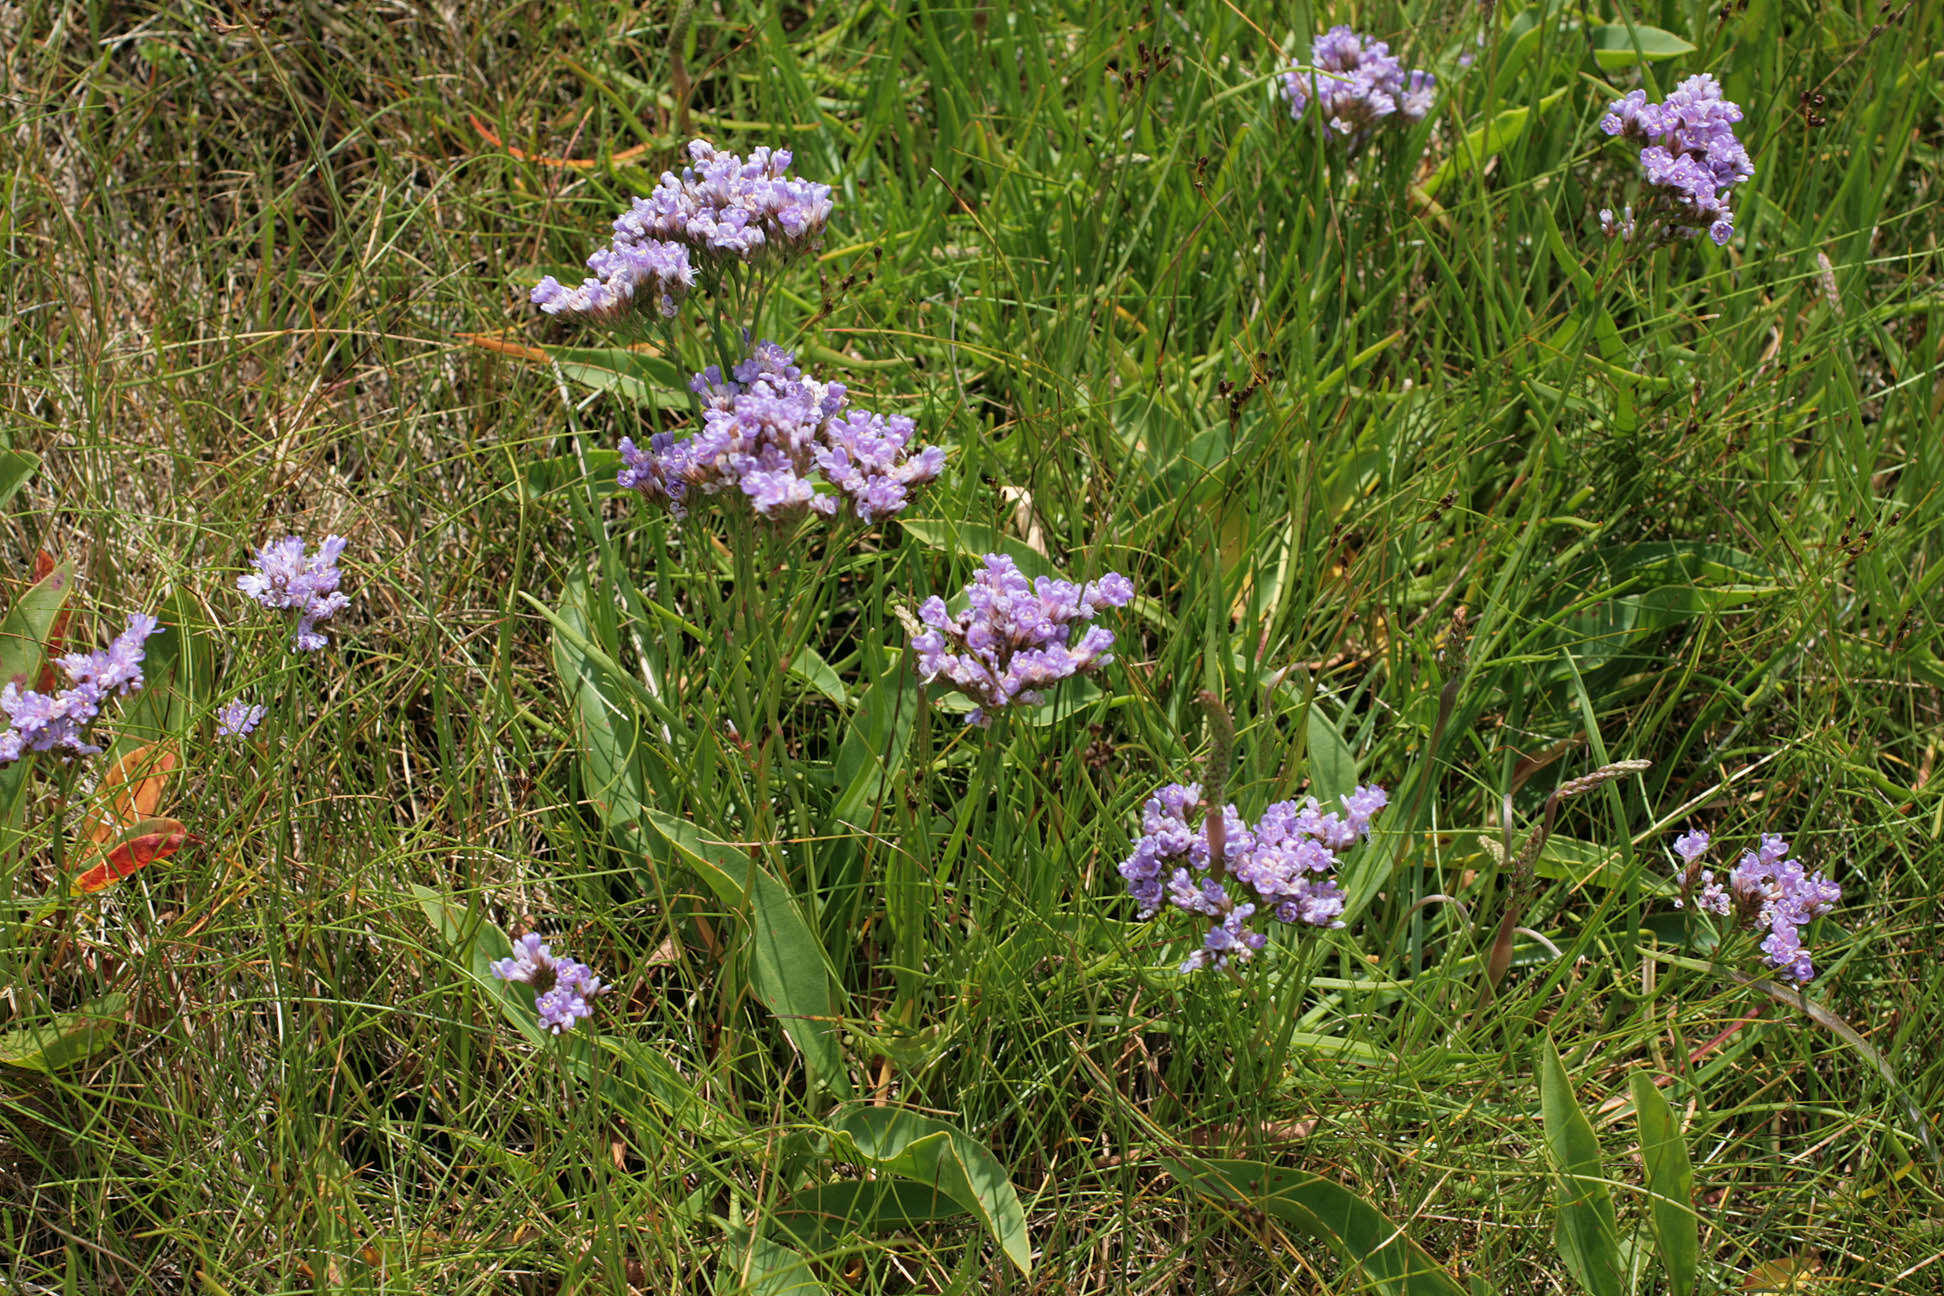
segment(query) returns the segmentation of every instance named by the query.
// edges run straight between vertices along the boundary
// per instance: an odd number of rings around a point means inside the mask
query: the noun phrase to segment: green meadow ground
[[[1638,167],[1595,123],[1640,72],[1595,61],[1579,9],[1432,5],[1135,7],[834,5],[747,12],[585,4],[0,5],[4,437],[40,460],[0,528],[10,603],[43,551],[79,569],[75,631],[105,639],[128,611],[160,611],[173,643],[122,743],[173,740],[184,758],[159,807],[197,840],[98,896],[61,898],[101,758],[26,783],[0,875],[0,1289],[24,1292],[1445,1291],[1359,1259],[1385,1241],[1218,1185],[1334,1182],[1376,1208],[1471,1292],[1617,1291],[1554,1238],[1562,1196],[1611,1197],[1624,1290],[1670,1290],[1643,1183],[1636,1076],[1659,1084],[1691,1161],[1701,1290],[1944,1291],[1944,1035],[1941,582],[1944,578],[1944,292],[1939,285],[1944,9],[1929,3],[1662,0],[1584,18],[1664,27],[1696,48],[1648,66],[1653,89],[1710,70],[1748,110],[1735,241],[1624,251],[1597,231]],[[874,408],[907,412],[952,461],[902,522],[741,538],[719,510],[681,530],[611,489],[614,441],[687,418],[652,357],[564,351],[613,341],[525,306],[534,276],[576,264],[693,134],[737,150],[782,143],[839,201],[823,253],[772,304],[776,334]],[[1201,769],[1206,688],[1235,716],[1233,797],[1247,811],[1351,775],[1391,788],[1350,927],[1276,945],[1241,978],[1177,976],[1188,928],[1136,923],[1117,874],[1149,791]],[[980,733],[933,709],[912,729],[899,607],[958,588],[995,535],[1077,577],[1122,570],[1138,585],[1113,668],[1045,713]],[[1817,930],[1811,1004],[1737,980],[1670,906],[1668,842],[1694,823],[1731,845],[1779,831],[1846,892]],[[1344,163],[1271,98],[1269,73],[1329,21],[1377,32],[1444,82],[1433,120]],[[611,980],[581,1051],[536,1045],[478,967],[500,932],[536,927]],[[958,1211],[855,1142],[872,1105],[949,1122],[997,1161],[1021,1220]],[[256,543],[345,534],[352,608],[307,656],[233,587]],[[818,954],[779,975],[733,893],[760,866]],[[1653,765],[1563,803],[1527,886],[1507,866],[1560,783],[1622,758]],[[273,709],[255,744],[216,742],[212,710],[241,690]],[[1586,1127],[1540,1104],[1548,1036]],[[830,992],[813,1024],[773,1011],[778,978]],[[1508,911],[1525,930],[1493,995],[1487,954]],[[829,669],[759,668],[799,634]]]

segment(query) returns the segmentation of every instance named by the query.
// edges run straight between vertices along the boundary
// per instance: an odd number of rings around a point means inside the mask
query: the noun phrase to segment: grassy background
[[[130,997],[114,1047],[57,1074],[0,1073],[0,1274],[20,1291],[735,1291],[758,1223],[813,1181],[828,1105],[725,953],[731,917],[672,860],[624,848],[597,814],[546,608],[576,588],[629,667],[682,702],[642,756],[658,808],[733,840],[761,841],[820,931],[841,983],[848,1078],[866,1094],[951,1119],[998,1155],[1025,1206],[1038,1266],[1023,1279],[967,1219],[828,1233],[805,1248],[831,1290],[1351,1290],[1360,1282],[1302,1236],[1199,1196],[1160,1160],[1186,1148],[1324,1172],[1375,1201],[1450,1269],[1503,1292],[1572,1290],[1555,1250],[1532,1056],[1549,1030],[1599,1131],[1629,1234],[1641,1216],[1632,1121],[1607,1103],[1643,1067],[1668,1082],[1695,1163],[1707,1291],[1813,1273],[1809,1290],[1937,1291],[1938,1165],[1914,1117],[1944,1102],[1940,910],[1940,367],[1938,6],[1665,1],[1626,12],[1699,47],[1650,71],[1654,88],[1711,69],[1749,110],[1736,243],[1627,255],[1596,231],[1636,168],[1594,125],[1633,73],[1599,69],[1582,34],[1515,8],[1429,5],[1245,17],[1221,3],[1130,9],[1108,24],[1084,6],[640,10],[616,5],[167,7],[17,4],[1,10],[5,435],[45,460],[0,531],[5,572],[25,579],[37,548],[76,562],[103,638],[127,611],[165,608],[186,645],[158,721],[188,757],[169,807],[202,841],[109,894],[24,924],[60,867],[49,782],[8,860],[0,987],[10,1030],[114,990]],[[942,712],[862,815],[835,809],[868,710],[760,677],[710,618],[718,549],[602,492],[578,461],[677,411],[563,384],[538,348],[597,343],[522,306],[534,275],[572,266],[693,133],[737,149],[783,142],[840,200],[825,251],[777,303],[778,334],[874,408],[908,411],[953,460],[908,527],[769,540],[756,592],[815,643],[850,690],[899,687],[897,604],[957,587],[986,527],[1039,542],[1067,572],[1126,571],[1141,589],[1105,699],[980,738]],[[1246,984],[1175,977],[1181,930],[1133,925],[1115,873],[1145,794],[1196,769],[1201,688],[1223,695],[1239,728],[1232,794],[1248,812],[1303,789],[1333,736],[1397,796],[1363,874],[1382,886],[1352,929],[1281,950]],[[1734,841],[1778,830],[1846,887],[1820,934],[1816,997],[1879,1051],[1895,1085],[1839,1034],[1694,958],[1661,886],[1676,823]],[[615,982],[601,1025],[667,1058],[695,1107],[623,1120],[517,1035],[429,924],[415,885],[516,931],[539,925]],[[1346,164],[1286,117],[1267,77],[1321,25],[1353,18],[1444,79],[1435,120]],[[348,535],[355,607],[328,652],[297,661],[232,587],[252,545],[284,532]],[[1566,805],[1528,901],[1512,975],[1480,1009],[1481,957],[1512,892],[1488,842],[1517,841],[1557,783],[1621,757],[1654,767]],[[241,688],[274,708],[257,749],[212,742],[209,714]],[[754,686],[783,709],[760,760],[720,722]],[[621,575],[700,634],[617,611]],[[1488,159],[1466,133],[1500,122]]]

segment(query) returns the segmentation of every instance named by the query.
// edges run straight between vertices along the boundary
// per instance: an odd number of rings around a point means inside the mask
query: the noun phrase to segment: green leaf
[[[86,1061],[114,1044],[127,1003],[126,996],[116,991],[92,1001],[78,1009],[58,1014],[46,1021],[0,1035],[0,1064],[50,1074]]]
[[[585,793],[604,824],[638,849],[639,822],[647,796],[637,759],[643,736],[628,694],[617,682],[615,670],[608,669],[588,649],[591,643],[590,591],[584,574],[567,579],[551,644],[556,672],[568,696],[580,741],[580,761]]]
[[[21,594],[0,619],[0,685],[12,681],[30,688],[44,658],[46,641],[55,619],[72,591],[74,583],[74,565],[64,562]]]
[[[849,1233],[921,1232],[925,1225],[971,1213],[968,1208],[930,1184],[899,1178],[829,1181],[796,1193],[772,1218],[771,1227],[811,1252],[832,1250]]]
[[[850,708],[851,698],[840,676],[812,646],[805,645],[797,654],[789,668],[789,674],[841,708]]]
[[[0,450],[0,506],[6,505],[31,477],[41,464],[39,457],[28,452],[15,450]]]
[[[766,1233],[738,1228],[731,1231],[729,1242],[723,1253],[712,1290],[719,1293],[747,1296],[827,1296],[828,1288],[816,1278],[804,1256],[792,1248],[775,1240]]]
[[[496,925],[427,886],[411,883],[408,889],[447,949],[466,957],[469,974],[508,1019],[533,1044],[544,1047],[554,1037],[539,1025],[531,988],[507,982],[491,974],[492,963],[512,955],[512,943],[508,936]]]
[[[1487,123],[1466,133],[1449,155],[1423,184],[1422,192],[1434,200],[1443,187],[1459,174],[1482,166],[1486,160],[1513,144],[1524,134],[1534,106],[1528,105],[1503,109]],[[1536,106],[1543,111],[1565,94],[1565,88],[1545,97]]]
[[[1541,1105],[1545,1139],[1555,1171],[1559,1175],[1555,1238],[1558,1251],[1570,1272],[1591,1296],[1622,1296],[1619,1233],[1610,1192],[1602,1173],[1598,1143],[1591,1125],[1579,1106],[1551,1038],[1542,1036],[1539,1046]]]
[[[1327,805],[1335,802],[1338,796],[1351,792],[1356,786],[1357,770],[1355,758],[1349,746],[1317,702],[1311,701],[1307,722],[1308,768],[1312,795]]]
[[[796,901],[782,882],[762,868],[750,851],[730,843],[706,840],[693,824],[647,808],[646,819],[728,908],[748,918],[753,953],[750,986],[753,996],[777,1017],[783,1029],[801,1052],[815,1079],[840,1098],[850,1096],[840,1043],[840,991],[831,972],[828,957]]]
[[[522,493],[530,500],[541,499],[555,491],[580,483],[584,478],[592,483],[597,496],[621,495],[628,491],[615,480],[622,461],[617,450],[598,448],[585,451],[585,472],[581,457],[570,455],[555,456],[526,463],[520,470]]]
[[[919,688],[901,667],[889,670],[866,689],[859,700],[834,761],[835,785],[841,790],[832,816],[839,824],[853,824],[870,817],[868,812],[879,804],[896,774],[902,769],[912,738],[917,709],[920,703]]]
[[[661,1108],[688,1132],[701,1133],[725,1123],[723,1112],[706,1101],[661,1052],[644,1043],[615,1036],[595,1036],[592,1046],[608,1056],[593,1070],[599,1077],[598,1082],[611,1094],[625,1100],[624,1106],[640,1110],[648,1101]],[[590,1051],[587,1061],[595,1061]]]
[[[1465,1296],[1446,1270],[1364,1198],[1333,1181],[1311,1173],[1244,1160],[1167,1159],[1163,1162],[1174,1176],[1206,1197],[1255,1209],[1329,1246],[1346,1265],[1361,1268],[1364,1279],[1388,1296]],[[1344,1282],[1338,1288],[1352,1291],[1358,1284]]]
[[[1672,33],[1650,26],[1605,25],[1592,27],[1589,33],[1595,60],[1602,69],[1609,71],[1627,68],[1645,62],[1663,60],[1694,52],[1696,46]]]
[[[1485,160],[1522,135],[1531,113],[1530,106],[1519,106],[1502,110],[1488,123],[1467,133],[1446,159],[1423,184],[1422,189],[1427,196],[1434,198],[1449,181],[1457,175],[1482,165]]]
[[[54,622],[74,586],[73,564],[62,563],[20,595],[0,619],[0,686],[12,681],[31,688],[45,659],[46,643]],[[23,834],[20,825],[29,804],[30,774],[35,763],[25,758],[0,767],[0,856],[9,855]]]
[[[1699,1264],[1699,1225],[1694,1207],[1692,1166],[1673,1111],[1661,1091],[1644,1072],[1637,1071],[1630,1077],[1633,1102],[1639,1127],[1646,1189],[1650,1205],[1650,1221],[1662,1264],[1668,1276],[1670,1296],[1689,1296],[1693,1291]]]
[[[952,1124],[901,1109],[872,1106],[852,1108],[839,1116],[832,1127],[837,1139],[857,1162],[932,1187],[978,1217],[1006,1255],[1024,1275],[1031,1273],[1032,1257],[1024,1214],[1008,1174],[988,1149]]]
[[[570,381],[615,394],[630,402],[657,407],[689,408],[692,403],[686,377],[674,363],[660,357],[624,348],[569,348],[553,348],[547,353]]]

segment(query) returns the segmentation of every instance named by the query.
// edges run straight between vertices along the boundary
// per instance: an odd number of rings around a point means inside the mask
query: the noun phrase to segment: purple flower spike
[[[1656,238],[1693,237],[1705,230],[1716,245],[1726,245],[1734,231],[1728,191],[1753,175],[1752,161],[1733,130],[1744,115],[1740,107],[1724,98],[1718,81],[1702,73],[1681,81],[1662,104],[1648,102],[1645,91],[1635,90],[1613,102],[1599,124],[1604,132],[1642,145],[1640,157],[1650,194],[1638,219],[1652,222]],[[1637,234],[1637,220],[1632,209],[1626,207],[1624,218],[1615,218],[1609,208],[1600,213],[1605,235],[1631,241]]]
[[[1205,817],[1189,818],[1203,808],[1200,785],[1171,784],[1161,788],[1144,804],[1141,835],[1119,870],[1145,921],[1167,905],[1214,921],[1201,946],[1182,965],[1183,972],[1248,960],[1266,944],[1266,934],[1247,925],[1249,920],[1268,912],[1284,923],[1320,927],[1340,927],[1346,899],[1334,875],[1340,853],[1369,836],[1372,820],[1388,801],[1383,788],[1363,785],[1340,798],[1343,814],[1324,810],[1314,798],[1273,803],[1253,826],[1244,821],[1233,804],[1222,807],[1224,847],[1219,866],[1211,859]]]
[[[1424,70],[1406,71],[1385,42],[1368,40],[1345,26],[1337,26],[1314,38],[1309,65],[1292,63],[1282,74],[1281,93],[1288,103],[1292,119],[1301,121],[1313,105],[1333,138],[1344,140],[1352,149],[1362,146],[1387,122],[1406,128],[1423,120],[1435,104],[1436,78]]]
[[[348,597],[337,589],[343,576],[336,564],[347,542],[342,536],[328,535],[315,555],[307,556],[305,542],[294,535],[263,546],[253,557],[254,571],[238,578],[237,588],[267,608],[297,612],[294,646],[303,651],[318,651],[328,642],[316,627],[348,606]]]
[[[557,1036],[592,1014],[591,999],[605,988],[589,967],[572,959],[553,955],[538,933],[531,931],[514,942],[513,956],[495,961],[491,966],[492,974],[499,979],[530,985],[536,992],[536,1009],[542,1026]]]
[[[966,716],[967,723],[985,725],[994,711],[1013,705],[1035,705],[1044,700],[1044,689],[1075,674],[1086,673],[1110,663],[1114,635],[1103,627],[1087,627],[1076,642],[1069,637],[1076,624],[1092,620],[1099,609],[1125,607],[1133,598],[1132,583],[1115,572],[1086,585],[1044,577],[1029,582],[1009,556],[988,553],[984,565],[964,591],[966,611],[954,617],[940,598],[933,597],[920,607],[918,617],[924,628],[914,633],[910,644],[925,683],[941,677],[979,705]]]
[[[242,698],[236,698],[218,710],[216,734],[218,738],[237,737],[247,737],[267,715],[267,706],[247,704]]]
[[[808,511],[833,516],[847,499],[858,518],[871,523],[904,509],[912,487],[937,479],[944,465],[944,450],[934,447],[913,448],[915,425],[908,417],[880,415],[849,406],[844,385],[812,379],[795,364],[793,354],[769,342],[760,342],[727,380],[715,367],[694,376],[690,389],[703,401],[703,427],[688,438],[657,433],[644,448],[624,438],[619,484],[666,505],[677,517],[686,513],[691,487],[706,495],[738,489],[760,516],[784,517]]]
[[[10,681],[0,691],[0,711],[8,720],[8,728],[0,734],[0,765],[12,763],[30,751],[65,750],[74,755],[92,755],[102,750],[86,741],[86,730],[108,698],[142,688],[146,640],[158,630],[158,622],[152,615],[130,615],[125,629],[106,648],[90,653],[66,654],[57,661],[72,682],[69,687],[47,695]]]

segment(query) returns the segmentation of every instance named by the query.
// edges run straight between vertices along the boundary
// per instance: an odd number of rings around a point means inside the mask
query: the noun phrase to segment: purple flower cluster
[[[267,707],[260,705],[251,705],[239,697],[222,706],[217,713],[216,737],[220,738],[237,737],[247,737],[267,715]]]
[[[625,437],[619,447],[623,462],[617,481],[651,500],[665,501],[677,516],[683,515],[691,486],[706,494],[739,487],[759,515],[784,515],[804,509],[833,516],[846,496],[858,517],[869,522],[900,511],[908,503],[910,487],[937,479],[945,464],[944,450],[932,445],[913,451],[914,422],[903,416],[886,417],[851,407],[843,384],[814,380],[795,365],[793,354],[770,342],[761,342],[726,381],[716,366],[694,377],[690,388],[704,402],[703,429],[685,439],[656,433],[644,447]],[[835,491],[817,491],[819,479]]]
[[[304,651],[322,650],[328,642],[316,627],[348,606],[348,597],[337,589],[343,576],[336,565],[347,542],[340,536],[328,535],[315,555],[307,556],[305,542],[294,535],[264,546],[253,556],[254,571],[238,578],[237,588],[267,608],[298,613],[295,646]]]
[[[910,643],[925,683],[942,677],[979,705],[966,716],[967,723],[986,724],[991,712],[1015,704],[1035,705],[1044,699],[1042,690],[1066,678],[1109,664],[1114,635],[1103,627],[1089,626],[1076,641],[1069,642],[1074,623],[1090,621],[1101,607],[1123,608],[1133,599],[1133,584],[1124,576],[1111,572],[1098,581],[1081,584],[1045,577],[1029,582],[1009,556],[987,553],[983,567],[964,591],[966,611],[953,617],[940,597],[928,598],[917,614],[925,629],[916,631]]]
[[[1231,803],[1222,807],[1223,843],[1221,860],[1212,859],[1206,817],[1191,825],[1190,814],[1204,807],[1199,784],[1170,784],[1150,797],[1143,808],[1142,835],[1119,870],[1146,920],[1168,905],[1213,921],[1202,944],[1182,965],[1183,972],[1248,960],[1267,943],[1266,933],[1248,925],[1259,913],[1270,912],[1281,922],[1323,927],[1340,926],[1346,899],[1334,875],[1339,854],[1369,835],[1372,818],[1388,801],[1382,787],[1361,786],[1340,798],[1343,814],[1323,810],[1314,797],[1271,804],[1252,828]]]
[[[1612,103],[1600,125],[1604,133],[1642,143],[1641,160],[1652,194],[1644,215],[1658,221],[1663,236],[1691,237],[1705,229],[1715,244],[1724,245],[1734,232],[1728,191],[1753,174],[1752,161],[1733,130],[1744,115],[1740,107],[1724,98],[1719,83],[1707,73],[1683,79],[1661,104],[1648,103],[1645,91],[1637,90]],[[1609,237],[1633,238],[1639,227],[1631,206],[1618,218],[1609,208],[1601,211],[1602,226]]]
[[[0,692],[0,708],[11,726],[0,734],[0,764],[12,763],[29,751],[48,751],[60,748],[78,755],[96,754],[101,749],[86,742],[86,730],[107,698],[141,688],[146,640],[157,631],[158,621],[150,615],[130,615],[125,629],[104,650],[63,655],[57,661],[72,682],[69,687],[49,694],[27,689],[10,680]]]
[[[1434,103],[1436,80],[1431,73],[1419,70],[1406,71],[1383,41],[1372,41],[1339,24],[1313,40],[1309,65],[1293,64],[1282,73],[1281,92],[1289,104],[1292,119],[1300,121],[1313,105],[1331,132],[1355,146],[1363,144],[1383,124],[1412,125],[1425,119]]]
[[[565,286],[552,276],[545,276],[532,290],[529,300],[547,314],[608,315],[618,314],[637,297],[655,307],[664,318],[673,318],[696,280],[686,247],[660,240],[637,242],[622,236],[617,220],[617,233],[611,244],[587,257],[587,268],[594,273],[577,286]]]
[[[548,314],[616,314],[639,296],[671,319],[696,281],[696,262],[752,261],[768,250],[782,255],[816,248],[833,209],[830,186],[786,176],[793,157],[788,150],[757,148],[746,160],[699,139],[689,145],[690,164],[678,175],[666,171],[650,196],[634,198],[631,209],[615,220],[613,241],[587,259],[592,276],[574,288],[547,276],[533,289],[530,300]]]
[[[1770,964],[1796,983],[1807,982],[1815,975],[1811,958],[1801,939],[1801,929],[1841,899],[1841,888],[1821,872],[1809,873],[1799,861],[1789,858],[1791,845],[1778,835],[1764,834],[1754,849],[1745,852],[1723,882],[1699,863],[1711,845],[1707,832],[1695,830],[1678,837],[1673,848],[1684,864],[1678,908],[1692,895],[1698,909],[1720,916],[1732,916],[1736,924],[1768,929],[1760,945]]]
[[[554,956],[537,932],[530,932],[515,941],[513,956],[495,961],[491,966],[492,973],[500,979],[530,985],[536,992],[536,1008],[541,1025],[557,1035],[572,1028],[578,1020],[591,1016],[592,1008],[589,1000],[605,988],[589,967],[570,958]]]

